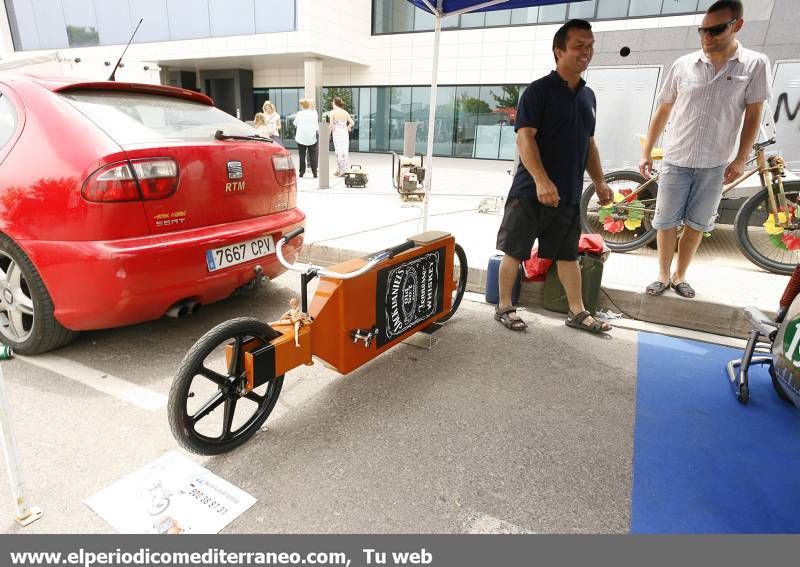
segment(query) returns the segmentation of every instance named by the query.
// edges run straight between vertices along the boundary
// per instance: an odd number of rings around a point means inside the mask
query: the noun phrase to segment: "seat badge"
[[[243,167],[241,161],[227,161],[227,170],[229,179],[233,180],[236,179],[241,179],[243,176]]]

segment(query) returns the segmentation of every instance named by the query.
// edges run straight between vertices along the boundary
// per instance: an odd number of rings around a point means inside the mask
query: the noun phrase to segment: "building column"
[[[309,58],[304,61],[304,97],[314,101],[319,112],[323,112],[322,105],[323,69],[323,63],[321,59]]]

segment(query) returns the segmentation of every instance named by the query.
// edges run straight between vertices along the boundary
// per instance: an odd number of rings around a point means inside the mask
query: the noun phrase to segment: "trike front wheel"
[[[580,203],[580,213],[583,232],[601,235],[609,249],[618,252],[627,252],[635,250],[647,244],[655,238],[657,231],[651,226],[657,191],[656,181],[652,182],[638,193],[629,203],[625,199],[648,180],[638,172],[631,170],[624,170],[605,174],[605,180],[614,193],[614,202],[607,206],[601,206],[595,193],[595,184],[589,185],[583,192]]]
[[[767,189],[763,189],[751,197],[742,205],[735,218],[736,243],[743,254],[756,265],[768,271],[779,274],[791,274],[800,259],[800,183],[788,183],[783,186],[789,211],[778,213],[782,217],[788,214],[789,229],[780,227],[771,211]]]
[[[266,344],[281,334],[255,318],[236,318],[217,325],[197,341],[186,354],[173,381],[168,400],[168,418],[173,435],[183,448],[199,454],[212,455],[227,452],[243,443],[255,434],[273,410],[283,385],[283,375],[273,378],[251,391],[246,391],[245,352]]]
[[[468,267],[466,254],[462,247],[456,243],[454,253],[453,275],[455,286],[451,302],[451,309],[441,318],[436,322],[443,323],[450,319],[455,313],[459,307],[466,289],[468,274]]]

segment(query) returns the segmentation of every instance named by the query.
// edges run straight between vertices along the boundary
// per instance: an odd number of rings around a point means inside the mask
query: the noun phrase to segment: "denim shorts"
[[[710,168],[690,168],[664,163],[659,177],[655,211],[652,226],[660,230],[669,229],[684,224],[698,231],[705,232],[712,230],[722,194],[724,173],[726,165]]]

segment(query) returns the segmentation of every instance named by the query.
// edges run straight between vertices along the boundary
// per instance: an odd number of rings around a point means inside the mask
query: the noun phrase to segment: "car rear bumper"
[[[20,243],[37,267],[55,305],[55,318],[68,329],[83,330],[115,327],[160,318],[175,303],[184,299],[190,299],[206,304],[226,298],[239,287],[248,283],[255,277],[255,266],[260,265],[265,276],[272,278],[286,270],[273,254],[213,272],[208,271],[205,256],[208,250],[271,234],[275,243],[285,233],[304,224],[305,215],[296,208],[278,214],[233,223],[159,235],[110,241],[24,241]],[[297,237],[284,249],[285,255],[291,259],[302,244],[302,237]]]

